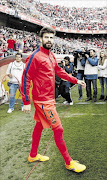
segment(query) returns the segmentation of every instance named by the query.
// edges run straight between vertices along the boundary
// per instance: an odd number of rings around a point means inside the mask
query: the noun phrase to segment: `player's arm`
[[[33,80],[34,73],[36,70],[36,65],[34,63],[34,59],[31,59],[31,55],[29,58],[28,56],[27,62],[25,66],[25,68],[23,72],[21,84],[20,90],[21,89],[22,98],[24,106],[23,108],[24,112],[29,113],[30,113],[31,109],[30,96],[30,92],[29,94],[30,88],[31,80]]]

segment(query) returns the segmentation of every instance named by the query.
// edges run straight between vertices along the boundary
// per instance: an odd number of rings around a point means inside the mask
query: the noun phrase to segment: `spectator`
[[[101,88],[101,95],[99,100],[103,100],[104,99],[106,102],[107,100],[107,57],[104,51],[101,51],[100,54],[100,58],[98,66],[99,74],[98,72],[98,77],[100,82]],[[106,95],[105,100],[104,97],[104,85],[105,83],[106,91]]]
[[[84,76],[85,61],[85,53],[84,55],[85,51],[85,49],[83,46],[80,51],[80,53],[78,50],[77,59],[77,79],[82,80],[83,80]],[[83,96],[82,90],[82,86],[80,85],[78,85],[78,88],[79,96],[78,100],[81,100]]]
[[[9,108],[7,112],[8,113],[12,113],[13,110],[14,112],[15,99],[15,95],[18,88],[20,92],[20,86],[22,74],[24,69],[25,65],[22,61],[22,54],[20,53],[18,53],[15,55],[16,59],[15,61],[10,63],[7,69],[6,75],[7,74],[9,78],[9,82],[8,83],[10,95]],[[21,100],[21,108],[23,112],[23,103]]]
[[[1,43],[0,46],[0,58],[1,60],[4,56],[3,51],[3,47]]]
[[[23,52],[24,48],[24,41],[22,35],[19,39],[19,51],[22,52]]]
[[[27,53],[28,50],[27,43],[24,43],[23,52],[26,53]]]
[[[18,52],[19,50],[19,40],[20,39],[16,38],[15,47],[15,52]]]
[[[2,50],[4,54],[4,56],[5,58],[8,54],[8,46],[6,42],[4,43],[3,44]]]
[[[72,99],[70,90],[71,84],[69,81],[62,80],[61,83],[60,88],[61,92],[61,96],[66,99],[65,100],[63,103],[63,104],[67,105],[65,104],[73,105],[73,100]],[[70,60],[69,56],[66,56],[65,58],[64,56],[63,67],[68,74],[72,74],[73,70],[73,65],[70,61]]]
[[[16,41],[15,43],[15,41],[10,34],[10,37],[7,41],[8,45],[8,49],[10,54],[12,53],[13,54]]]
[[[93,86],[93,92],[94,90],[93,95],[93,102],[96,102],[97,100],[97,80],[98,66],[97,67],[98,63],[98,59],[95,55],[95,51],[94,49],[90,49],[90,56],[87,54],[85,55],[87,59],[86,60],[85,68],[84,75],[85,73],[86,87],[87,97],[86,101],[88,101],[92,100],[91,84],[92,82]]]

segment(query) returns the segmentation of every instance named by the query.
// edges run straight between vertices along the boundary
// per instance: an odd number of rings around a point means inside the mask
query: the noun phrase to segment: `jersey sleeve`
[[[25,68],[22,75],[21,85],[20,89],[21,89],[22,98],[24,105],[26,105],[30,104],[30,95],[29,90],[30,92],[30,86],[31,82],[33,79],[34,71],[36,71],[36,66],[37,68],[36,64],[36,60],[35,57],[30,56],[30,58],[29,56],[26,60]]]

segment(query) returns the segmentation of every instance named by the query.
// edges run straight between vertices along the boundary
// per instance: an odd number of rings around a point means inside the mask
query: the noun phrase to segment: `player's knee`
[[[43,130],[43,126],[42,126],[41,122],[37,122],[34,129],[35,130],[37,131],[38,130],[42,131]]]
[[[55,128],[51,129],[55,132],[58,131],[62,133],[63,133],[63,128],[61,123],[60,125]]]

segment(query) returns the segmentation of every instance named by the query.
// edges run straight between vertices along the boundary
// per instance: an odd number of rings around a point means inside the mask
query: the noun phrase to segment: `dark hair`
[[[40,31],[40,35],[39,33],[40,37],[43,37],[43,34],[46,33],[53,33],[55,36],[56,33],[54,29],[47,27],[43,27]]]
[[[69,56],[65,56],[64,59],[68,60],[70,63],[70,59]]]
[[[103,50],[101,50],[100,54],[99,65],[103,65],[105,60],[107,57],[106,56],[106,52]],[[105,53],[104,54],[104,58],[102,60],[101,56],[101,52]]]
[[[85,51],[85,47],[80,47],[83,48]]]
[[[90,51],[92,50],[95,54],[95,50],[91,48]]]
[[[15,56],[15,58],[18,54],[19,55],[22,57],[22,54],[18,52],[17,52]]]

